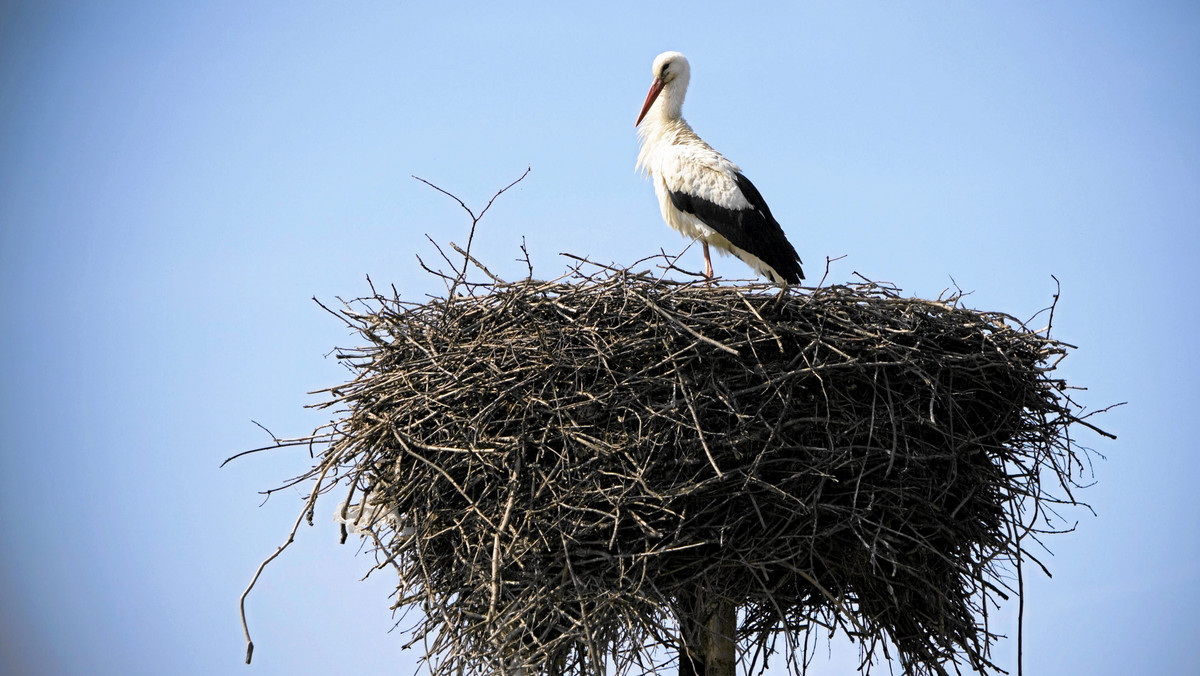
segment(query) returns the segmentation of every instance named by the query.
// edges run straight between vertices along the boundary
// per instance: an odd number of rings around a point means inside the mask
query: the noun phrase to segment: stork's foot
[[[706,287],[711,287],[714,277],[714,272],[711,263],[709,247],[708,243],[702,240],[702,248],[705,261],[705,283]]]

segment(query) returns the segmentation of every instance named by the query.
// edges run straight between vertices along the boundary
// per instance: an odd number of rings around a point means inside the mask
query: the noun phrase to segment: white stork
[[[799,257],[757,189],[742,173],[740,169],[699,138],[680,113],[690,78],[690,65],[680,52],[664,52],[655,59],[652,67],[653,83],[636,122],[641,143],[637,166],[642,172],[651,176],[663,216],[667,224],[684,235],[701,241],[705,260],[705,273],[711,279],[713,275],[708,245],[736,256],[760,274],[779,284],[800,283],[804,278]]]

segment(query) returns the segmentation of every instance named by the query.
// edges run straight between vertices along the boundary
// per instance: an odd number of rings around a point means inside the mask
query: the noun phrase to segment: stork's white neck
[[[658,157],[667,146],[700,140],[685,119],[677,115],[673,117],[662,112],[659,102],[656,102],[637,129],[640,142],[637,164],[638,170],[644,174],[657,174]]]
[[[686,74],[682,77],[676,77],[665,85],[644,118],[638,129],[641,146],[639,153],[637,166],[644,173],[655,173],[655,163],[652,158],[656,148],[663,144],[671,145],[692,140],[700,141],[690,126],[682,116],[682,107],[689,79]]]
[[[674,76],[665,84],[650,111],[648,111],[647,117],[659,117],[667,119],[682,119],[682,107],[685,99],[690,78],[690,74],[686,70]]]

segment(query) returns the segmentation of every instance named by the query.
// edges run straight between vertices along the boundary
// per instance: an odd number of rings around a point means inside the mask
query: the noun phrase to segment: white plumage
[[[636,124],[641,142],[637,165],[642,172],[651,176],[664,220],[681,234],[702,241],[707,276],[712,277],[709,245],[737,256],[757,272],[780,284],[799,283],[803,278],[800,259],[759,193],[737,166],[700,139],[682,116],[682,107],[690,77],[690,64],[679,52],[665,52],[655,59],[652,69],[654,80]]]

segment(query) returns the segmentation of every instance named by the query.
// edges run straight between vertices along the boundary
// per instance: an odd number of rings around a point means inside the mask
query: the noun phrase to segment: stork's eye
[[[660,74],[660,78],[665,78],[667,74],[669,68],[669,64],[664,64],[661,70]]]

